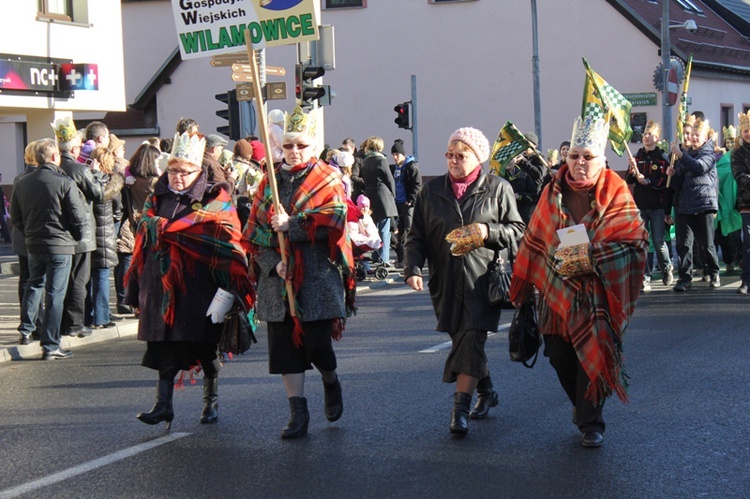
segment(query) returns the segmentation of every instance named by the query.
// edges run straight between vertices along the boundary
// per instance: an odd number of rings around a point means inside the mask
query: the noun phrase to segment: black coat
[[[108,176],[104,189],[104,195],[102,201],[94,203],[93,209],[96,226],[95,230],[97,247],[92,254],[91,265],[92,269],[114,268],[118,263],[115,226],[115,205],[121,205],[120,193],[124,184],[124,178],[116,172]]]
[[[495,251],[507,248],[510,243],[520,240],[525,226],[517,209],[513,191],[508,182],[498,177],[483,172],[474,183],[470,185],[460,202],[456,200],[447,174],[430,180],[423,187],[416,201],[412,226],[407,238],[405,257],[405,279],[415,275],[421,276],[425,261],[429,266],[429,278],[428,287],[437,319],[437,330],[452,333],[465,329],[498,330],[501,309],[488,306],[487,290],[488,284],[487,267],[494,257]],[[444,238],[453,229],[475,222],[487,224],[489,231],[485,246],[471,251],[462,257],[451,256],[450,245]]]
[[[93,203],[101,201],[104,193],[103,180],[99,174],[94,172],[86,165],[77,162],[73,156],[68,152],[62,152],[61,156],[60,169],[76,182],[87,210],[87,221],[85,233],[76,246],[76,254],[84,253],[94,251],[96,247],[95,231],[96,225],[93,214]]]
[[[83,235],[86,227],[87,211],[76,184],[54,164],[46,163],[18,179],[14,187],[11,204],[11,219],[13,224],[25,238],[26,248],[29,254],[75,254],[76,245]]]
[[[732,151],[731,160],[731,167],[733,176],[737,183],[737,195],[736,208],[739,210],[746,209],[750,209],[750,145],[744,144]]]
[[[395,183],[385,156],[381,153],[371,154],[367,154],[362,165],[361,174],[365,184],[365,194],[371,201],[372,218],[376,223],[381,220],[391,217],[396,217],[398,213],[395,201]]]
[[[170,327],[165,324],[162,309],[163,291],[159,263],[149,254],[146,258],[142,272],[137,279],[128,279],[125,303],[139,308],[140,314],[139,320],[138,339],[144,341],[183,341],[199,343],[218,342],[224,324],[213,324],[206,314],[218,287],[208,266],[197,261],[192,265],[186,265],[184,270],[185,292],[175,292],[174,324]],[[216,197],[222,187],[229,189],[227,184],[212,184],[207,181],[205,168],[199,178],[185,194],[177,194],[169,190],[166,172],[161,176],[153,191],[157,198],[157,214],[171,220],[182,217],[198,201],[204,206]],[[153,248],[149,247],[147,251],[152,252]]]

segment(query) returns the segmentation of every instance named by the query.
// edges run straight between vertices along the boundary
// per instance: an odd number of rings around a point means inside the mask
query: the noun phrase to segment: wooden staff
[[[263,101],[261,84],[255,55],[255,51],[252,47],[250,31],[246,29],[244,33],[246,44],[246,48],[252,75],[252,81],[261,138],[265,147],[266,165],[266,173],[271,191],[271,194],[274,213],[280,213],[282,209],[279,199],[278,188],[275,176],[275,172],[269,140]],[[286,289],[290,312],[291,317],[296,317],[296,311],[294,297],[294,292],[291,281],[285,278]],[[286,235],[282,232],[277,232],[282,261],[287,266],[286,245]],[[294,270],[287,268],[287,272]]]

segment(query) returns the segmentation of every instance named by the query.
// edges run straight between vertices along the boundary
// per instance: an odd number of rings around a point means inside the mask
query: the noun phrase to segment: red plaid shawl
[[[347,317],[356,312],[355,303],[356,284],[351,244],[346,229],[347,204],[342,182],[338,170],[314,158],[305,167],[308,171],[302,183],[292,196],[292,209],[288,216],[305,220],[311,242],[314,242],[314,236],[317,228],[324,227],[328,229],[329,259],[340,268],[345,291],[345,301]],[[278,238],[271,225],[272,203],[270,187],[265,176],[260,184],[244,234],[243,242],[249,243],[248,252],[252,258],[257,246],[271,247],[279,251]],[[287,274],[287,279],[291,281],[295,296],[301,287],[304,276],[304,264],[300,246],[294,243],[287,243],[287,267],[294,270]],[[334,325],[333,338],[339,340],[344,331],[345,318],[339,318]],[[300,322],[295,320],[294,343],[300,347],[302,331]],[[299,305],[295,300],[295,310],[302,312]],[[262,195],[262,202],[257,201]]]
[[[254,289],[249,278],[247,258],[241,244],[241,235],[239,220],[230,195],[222,188],[216,198],[181,218],[171,221],[157,215],[156,196],[152,195],[145,203],[143,216],[137,232],[131,267],[127,277],[140,275],[148,254],[152,255],[159,263],[164,293],[162,308],[166,325],[174,324],[174,291],[185,291],[184,271],[193,269],[196,262],[207,265],[211,270],[219,286],[235,290],[244,297],[248,309],[253,308],[255,298]]]
[[[561,184],[569,169],[564,165],[549,186],[545,189],[525,232],[514,263],[511,297],[515,301],[523,301],[529,298],[532,284],[540,291],[539,323],[541,331],[548,334],[559,334],[570,339],[591,382],[586,397],[595,402],[615,391],[622,401],[627,401],[627,379],[622,362],[622,341],[640,290],[645,264],[647,244],[647,234],[637,208],[625,182],[612,170],[604,170],[597,180],[592,210],[580,221],[586,226],[591,243],[590,255],[596,274],[563,280],[553,269],[553,256],[560,241],[555,230],[576,224],[569,213],[562,205]]]

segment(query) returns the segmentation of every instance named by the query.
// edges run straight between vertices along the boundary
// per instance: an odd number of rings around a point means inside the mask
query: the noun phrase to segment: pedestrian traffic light
[[[329,87],[323,86],[316,86],[313,82],[313,80],[320,78],[325,74],[325,68],[320,66],[312,66],[304,64],[297,64],[295,67],[295,92],[298,104],[303,107],[312,107],[314,102],[325,96]]]
[[[219,117],[227,120],[227,125],[218,126],[216,129],[217,132],[226,136],[232,140],[239,140],[241,137],[241,123],[239,103],[236,96],[236,90],[231,90],[221,94],[216,94],[215,98],[226,105],[215,113]]]
[[[400,128],[407,129],[411,129],[410,124],[410,102],[405,102],[395,106],[393,111],[396,111],[397,115],[396,119],[394,121],[398,126]]]

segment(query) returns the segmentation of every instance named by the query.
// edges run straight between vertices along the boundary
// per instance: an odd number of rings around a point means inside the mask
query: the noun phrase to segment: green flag
[[[613,87],[608,84],[602,77],[592,70],[584,57],[583,62],[586,69],[586,78],[581,115],[583,118],[590,116],[595,119],[601,118],[610,123],[609,140],[614,152],[621,156],[627,146],[633,131],[630,125],[630,119],[631,103],[625,98]]]
[[[500,176],[503,176],[508,163],[519,154],[531,146],[523,134],[508,120],[501,129],[492,149],[489,165],[490,173]]]

